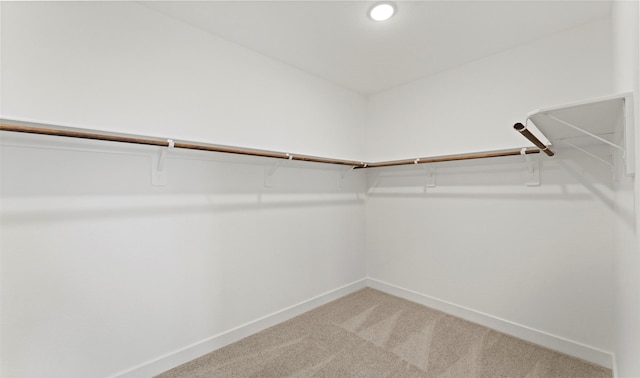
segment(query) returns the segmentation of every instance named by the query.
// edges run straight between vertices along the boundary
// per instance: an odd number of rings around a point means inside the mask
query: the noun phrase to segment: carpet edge
[[[145,362],[112,375],[106,378],[147,378],[159,374],[228,345],[246,337],[283,322],[335,300],[367,287],[367,279],[366,277],[323,293],[293,305],[218,334]]]
[[[532,343],[609,369],[613,369],[614,354],[612,353],[559,336],[555,335],[478,311],[411,290],[369,277],[367,281],[367,287],[441,311],[448,314]]]

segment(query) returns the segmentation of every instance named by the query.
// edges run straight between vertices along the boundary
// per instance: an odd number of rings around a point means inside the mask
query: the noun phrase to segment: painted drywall
[[[622,377],[635,377],[640,376],[640,297],[640,249],[637,236],[640,225],[638,218],[640,187],[636,178],[619,174],[616,181],[616,207],[615,228],[616,232],[615,285],[616,310],[615,325],[615,353],[617,376]],[[640,121],[640,108],[637,103],[640,96],[640,82],[639,78],[640,64],[640,29],[638,24],[640,19],[640,8],[637,1],[619,1],[612,4],[612,13],[614,88],[616,92],[634,92],[635,104],[627,104],[627,106],[635,106],[634,118],[637,132]],[[617,156],[616,166],[624,164],[620,156]],[[640,145],[636,133],[636,152]]]
[[[170,183],[166,186],[151,186],[151,156],[159,152],[155,149],[62,140],[58,138],[3,135],[1,153],[2,228],[1,232],[2,350],[2,377],[66,377],[111,376],[231,330],[365,277],[364,216],[363,175],[352,174],[341,184],[341,170],[280,167],[273,177],[271,189],[264,186],[265,161],[226,161],[208,154],[171,153],[166,163]]]
[[[524,186],[524,162],[522,158],[503,166],[487,162],[471,166],[461,163],[437,170],[436,188],[424,190],[428,172],[418,169],[407,178],[383,178],[367,200],[367,249],[369,277],[399,288],[543,333],[576,344],[575,354],[601,364],[611,365],[609,353],[613,351],[613,183],[609,169],[565,150],[553,159],[542,158],[541,187]],[[603,20],[581,26],[371,97],[368,106],[367,150],[369,159],[389,159],[515,148],[529,145],[511,126],[524,120],[526,114],[539,108],[612,94],[611,22]],[[601,356],[594,359],[580,352],[584,347]],[[378,180],[375,174],[371,174],[371,186]]]
[[[521,186],[520,168],[483,175],[484,168],[456,171],[442,195],[426,203],[413,192],[421,190],[422,175],[400,186],[410,188],[410,193],[378,193],[362,204],[363,175],[350,175],[351,182],[339,187],[340,170],[278,169],[272,189],[263,188],[264,167],[256,162],[221,161],[190,155],[175,156],[168,161],[169,186],[150,187],[150,150],[126,149],[118,153],[92,144],[55,145],[59,140],[4,139],[2,150],[2,375],[74,377],[117,374],[364,277],[365,218],[369,235],[366,246],[371,255],[368,268],[375,278],[433,295],[445,293],[450,301],[594,346],[607,347],[610,303],[606,302],[607,256],[593,251],[611,240],[607,230],[588,221],[607,214],[601,191],[607,192],[607,184],[588,187],[566,172],[552,174],[553,192]],[[6,4],[2,5],[2,115],[132,133],[171,137],[347,158],[361,158],[364,112],[361,97],[130,3],[66,4]],[[436,148],[425,149],[421,119],[427,102],[433,111],[445,105],[464,121],[458,101],[477,113],[476,100],[504,114],[503,99],[493,97],[504,92],[514,116],[574,95],[598,95],[610,80],[599,74],[603,65],[611,71],[606,57],[608,28],[603,21],[481,61],[372,98],[368,116],[374,132],[367,135],[371,160],[408,156],[415,149],[419,156],[440,153]],[[552,217],[579,222],[581,232],[592,234],[584,258],[569,248],[576,234],[552,230],[552,248],[513,257],[514,246],[523,245],[520,238],[488,244],[486,236],[502,235],[505,228],[522,231],[513,220],[532,212],[536,216],[525,225],[533,227],[560,202]],[[452,88],[448,100],[461,92],[469,97],[441,102],[404,92],[437,86]],[[516,135],[508,142],[479,138],[473,148],[488,149],[522,144]],[[511,99],[526,84],[532,84],[539,103]],[[448,140],[448,154],[468,147],[431,129],[435,141]],[[457,256],[463,259],[467,286],[441,276],[458,273]],[[527,62],[531,53],[563,57],[554,62],[541,57],[514,72],[515,63]],[[446,123],[442,125],[474,125],[488,132],[493,127],[475,117],[472,123]],[[573,85],[552,82],[557,70],[563,71]],[[507,221],[475,212],[510,216]],[[471,222],[459,223],[459,215],[470,215]],[[468,80],[454,81],[453,77],[466,72]],[[560,316],[559,324],[548,324],[554,315]],[[499,266],[488,266],[487,253]],[[471,286],[479,291],[453,292]],[[480,79],[485,74],[500,80]]]
[[[256,331],[271,320],[295,313],[286,309],[344,288],[365,278],[364,223],[363,174],[353,172],[342,182],[343,170],[292,162],[282,163],[265,188],[265,173],[274,170],[274,161],[172,151],[166,163],[168,186],[151,185],[152,161],[159,156],[159,149],[43,137],[3,134],[1,149],[1,356],[1,377],[149,376],[157,366],[173,367],[211,346],[219,346],[248,330]],[[175,21],[135,3],[110,2],[72,3],[2,3],[2,116],[81,127],[344,158],[360,157],[364,124],[364,98]]]
[[[611,94],[611,33],[609,20],[602,20],[547,37],[519,47],[480,60],[370,97],[368,103],[366,159],[374,161],[507,149],[529,145],[511,128],[515,122],[524,122],[527,114],[535,109]]]
[[[365,99],[361,96],[269,58],[221,39],[133,2],[2,2],[2,116],[73,126],[210,143],[358,160],[362,155]]]
[[[436,188],[425,188],[426,172],[418,168],[403,170],[379,170],[378,174],[371,173],[371,188],[367,202],[367,263],[369,278],[465,310],[459,314],[472,313],[483,315],[477,320],[488,323],[493,321],[516,330],[521,337],[530,330],[576,344],[564,352],[605,365],[610,365],[608,354],[613,348],[613,309],[612,192],[610,174],[608,170],[567,151],[560,151],[553,160],[542,157],[541,186],[525,186],[525,164],[521,158],[499,158],[487,163],[438,165],[435,172]],[[554,341],[545,340],[548,346],[554,347]]]

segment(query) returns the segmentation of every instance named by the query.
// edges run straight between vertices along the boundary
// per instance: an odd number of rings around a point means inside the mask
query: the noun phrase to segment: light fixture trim
[[[395,3],[388,1],[382,1],[374,4],[369,8],[368,14],[369,18],[375,21],[385,21],[391,18],[396,13],[397,9]]]

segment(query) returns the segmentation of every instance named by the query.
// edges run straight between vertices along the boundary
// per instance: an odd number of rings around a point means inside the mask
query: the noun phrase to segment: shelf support
[[[340,177],[339,186],[342,187],[344,186],[344,183],[346,179],[353,171],[356,167],[357,166],[351,166],[343,169],[340,175]]]
[[[523,156],[525,163],[525,186],[540,186],[540,163],[537,155],[533,156],[529,156],[526,152],[526,148],[521,148],[521,155]]]
[[[168,147],[162,147],[159,155],[152,156],[151,163],[151,171],[152,185],[157,186],[166,186],[168,183],[168,175],[166,170],[165,170],[168,151],[174,148],[175,144],[172,139],[167,139]]]
[[[278,161],[273,166],[269,167],[265,167],[264,172],[264,186],[265,188],[269,188],[273,187],[273,177],[275,174],[281,163],[282,162]]]
[[[282,160],[278,160],[273,166],[269,167],[265,167],[264,180],[264,187],[268,188],[273,187],[273,180],[272,182],[273,177],[276,173],[282,162]],[[286,153],[286,158],[289,162],[290,161],[294,159],[293,155]]]
[[[625,156],[626,152],[624,148],[601,137],[597,135],[582,129],[577,126],[553,116],[543,112],[543,115],[560,123],[570,127],[584,134],[594,138],[604,143],[620,150],[623,152],[623,157]]]
[[[565,140],[558,140],[558,141],[567,145],[591,157],[603,163],[612,168],[613,168],[613,164],[592,153],[588,152],[588,151],[569,142]]]
[[[426,171],[425,190],[428,188],[432,188],[436,187],[436,168],[428,164],[424,164],[423,166],[422,164],[423,169]]]

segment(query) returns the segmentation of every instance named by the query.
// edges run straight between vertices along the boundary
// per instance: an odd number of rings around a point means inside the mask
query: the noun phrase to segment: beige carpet
[[[420,305],[367,288],[347,296],[159,375],[163,378],[190,377],[322,377],[520,377],[526,378],[545,377],[572,378],[612,377],[610,370],[529,343]]]

